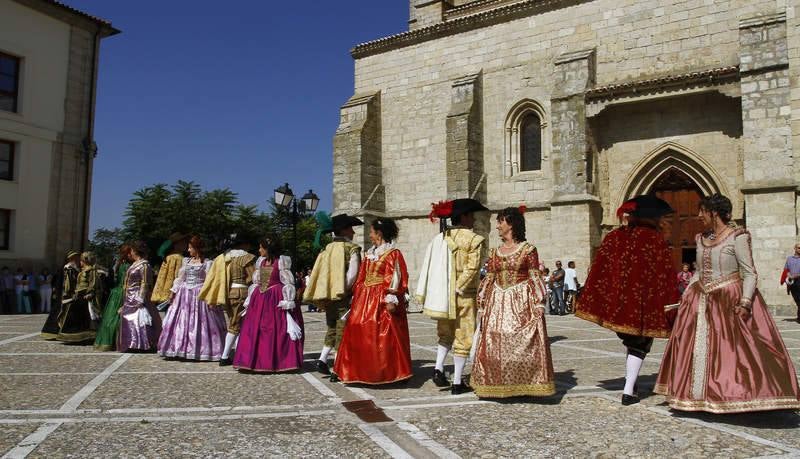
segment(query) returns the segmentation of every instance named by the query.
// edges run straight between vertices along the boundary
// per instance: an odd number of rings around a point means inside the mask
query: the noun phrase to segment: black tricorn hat
[[[674,213],[675,211],[667,202],[653,195],[640,195],[629,200],[635,203],[635,209],[629,212],[631,216],[639,218],[657,218]]]
[[[331,231],[335,232],[339,231],[348,227],[359,226],[364,224],[364,222],[354,216],[350,216],[345,214],[334,215],[331,219],[332,223]]]
[[[232,234],[229,237],[226,246],[229,248],[233,248],[238,246],[247,244],[251,246],[255,244],[255,237],[245,232],[240,232]]]
[[[453,203],[451,217],[457,217],[471,212],[488,211],[489,209],[484,206],[478,201],[474,199],[470,198],[460,198],[453,200]]]

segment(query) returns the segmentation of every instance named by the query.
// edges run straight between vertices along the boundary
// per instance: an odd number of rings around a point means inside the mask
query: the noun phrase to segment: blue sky
[[[156,183],[175,183],[178,179],[195,180],[205,189],[228,187],[239,194],[240,202],[264,207],[274,188],[287,181],[298,196],[311,188],[321,197],[320,209],[331,207],[332,179],[332,137],[338,123],[339,108],[353,93],[353,61],[348,52],[355,44],[404,31],[407,27],[408,2],[404,0],[326,0],[312,1],[242,0],[223,2],[212,0],[63,0],[71,6],[111,21],[123,33],[102,41],[95,134],[99,149],[93,183],[91,228],[119,226],[127,201],[135,190]]]

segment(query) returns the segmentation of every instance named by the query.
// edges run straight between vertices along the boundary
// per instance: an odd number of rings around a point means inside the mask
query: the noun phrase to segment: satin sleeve
[[[404,297],[408,289],[408,276],[406,264],[404,258],[399,250],[395,250],[387,265],[384,277],[387,287],[387,294],[385,295],[384,302],[387,303],[400,304],[400,298]]]
[[[741,304],[749,306],[752,301],[756,288],[758,277],[754,264],[752,256],[751,239],[750,233],[746,232],[736,236],[734,241],[734,245],[736,257],[739,267],[739,271],[743,280]]]
[[[150,267],[149,263],[144,263],[141,267],[142,272],[141,283],[136,299],[139,306],[143,306],[146,302],[148,298],[150,298],[154,283],[152,268]]]
[[[346,275],[346,290],[351,292],[359,273],[359,269],[361,264],[361,260],[359,252],[354,252],[351,256],[348,263],[348,267]]]
[[[542,279],[541,273],[539,269],[539,262],[538,251],[534,246],[527,255],[528,273],[537,305],[543,305],[546,300],[546,287]]]
[[[177,293],[181,286],[185,283],[186,275],[186,268],[190,259],[185,258],[182,263],[177,275],[176,276],[172,286],[169,290],[173,293]]]

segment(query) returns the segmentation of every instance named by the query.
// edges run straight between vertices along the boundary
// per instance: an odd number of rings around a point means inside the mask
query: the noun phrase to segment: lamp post
[[[276,205],[290,211],[290,216],[292,225],[293,239],[293,260],[296,264],[297,256],[297,224],[301,216],[315,212],[320,201],[318,196],[311,190],[310,190],[298,200],[294,195],[288,183],[286,183],[274,190],[274,198]]]

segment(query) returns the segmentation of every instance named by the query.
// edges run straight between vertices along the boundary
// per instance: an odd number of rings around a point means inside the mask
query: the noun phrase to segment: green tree
[[[95,253],[99,264],[107,268],[111,268],[119,248],[123,242],[122,230],[118,228],[109,229],[105,228],[98,228],[94,233],[89,245],[89,250]]]

